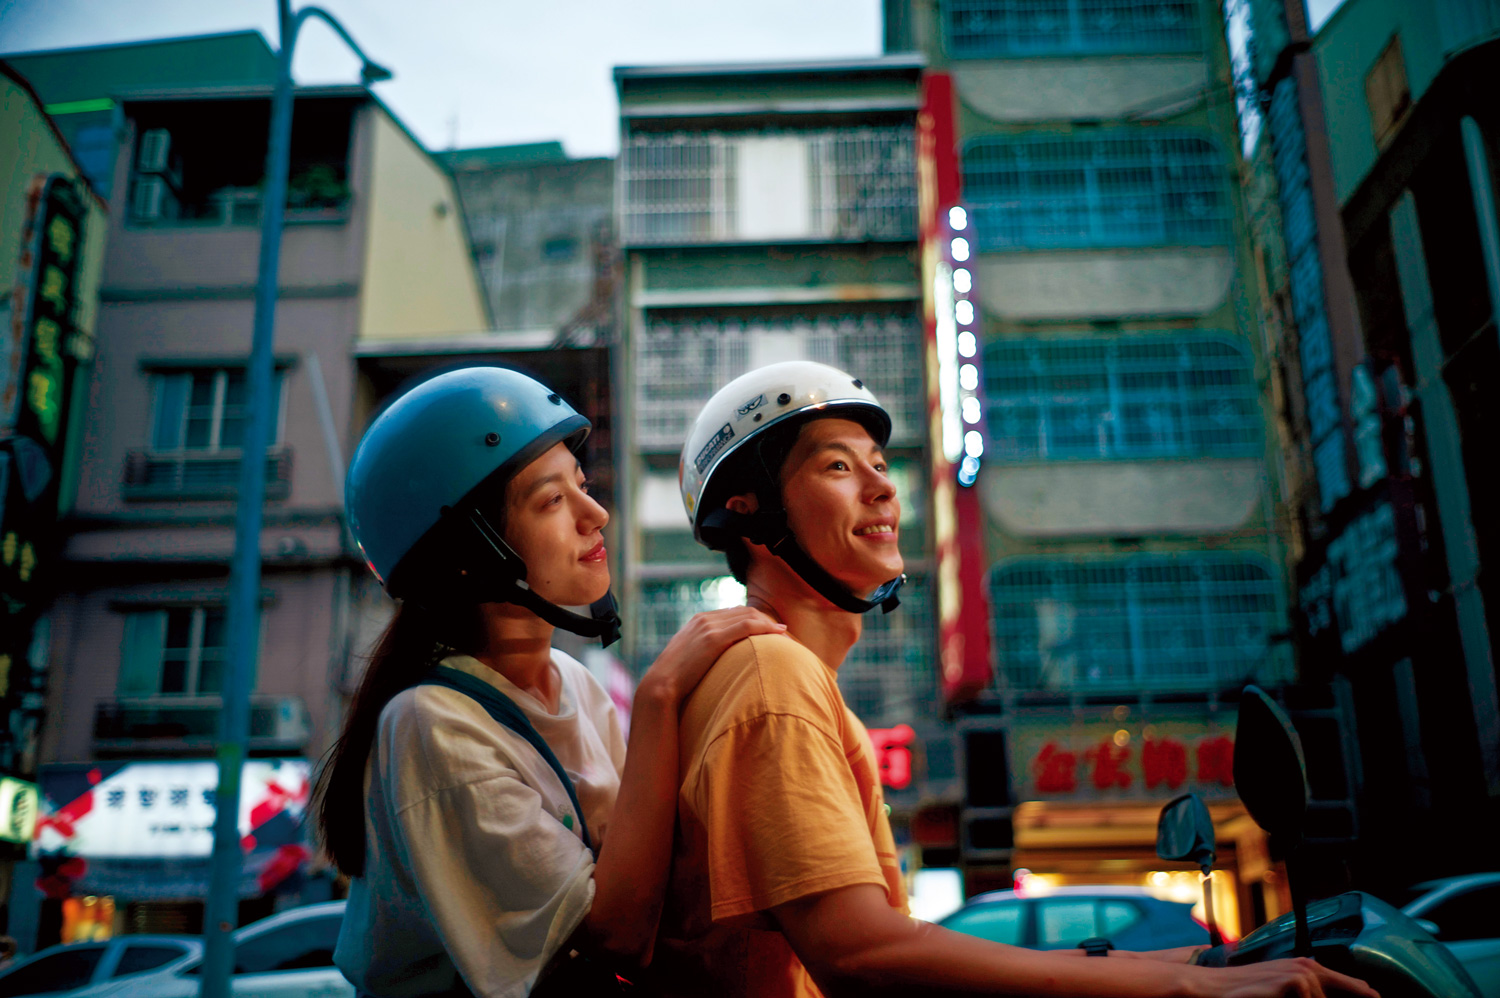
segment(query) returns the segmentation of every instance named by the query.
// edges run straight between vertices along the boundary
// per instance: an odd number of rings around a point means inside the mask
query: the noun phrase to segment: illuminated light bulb
[[[961,238],[954,238],[950,245],[952,258],[956,261],[960,262],[967,261],[970,255],[970,245],[967,239]]]
[[[955,314],[957,321],[960,325],[965,325],[973,323],[975,316],[975,310],[972,302],[965,300],[960,300],[955,303]]]
[[[977,390],[978,384],[978,370],[976,365],[972,364],[964,364],[960,367],[959,378],[960,385],[963,390],[971,392]]]
[[[973,332],[965,330],[959,333],[957,340],[957,348],[960,354],[966,358],[973,357],[977,351],[977,338]]]
[[[963,399],[962,406],[962,415],[965,422],[971,424],[976,424],[980,421],[981,415],[981,406],[979,400],[972,395]]]
[[[949,211],[948,216],[949,224],[952,229],[956,231],[965,229],[967,225],[967,214],[964,208],[960,207],[952,207]]]
[[[953,283],[956,292],[965,294],[971,291],[972,287],[972,275],[966,268],[958,268],[953,273]]]
[[[984,446],[983,441],[983,436],[978,430],[969,430],[964,437],[964,447],[966,455],[977,460],[983,453]]]

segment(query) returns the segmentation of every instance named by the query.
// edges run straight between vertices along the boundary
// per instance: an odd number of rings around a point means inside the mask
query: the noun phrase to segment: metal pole
[[[288,177],[292,103],[291,63],[297,27],[288,0],[278,0],[280,50],[273,99],[262,213],[261,236],[252,344],[248,372],[249,417],[244,430],[228,615],[229,659],[216,753],[219,769],[210,882],[204,920],[205,951],[200,992],[203,998],[229,998],[242,856],[239,828],[241,778],[248,737],[250,696],[254,683],[258,653],[261,566],[260,542],[265,484],[265,454],[274,416],[272,350],[280,249]]]

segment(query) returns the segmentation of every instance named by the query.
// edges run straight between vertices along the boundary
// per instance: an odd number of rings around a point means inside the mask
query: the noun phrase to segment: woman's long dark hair
[[[348,877],[360,876],[364,873],[366,855],[364,772],[376,738],[381,711],[396,695],[420,682],[426,673],[448,654],[469,649],[475,644],[478,609],[474,607],[434,610],[403,601],[376,643],[352,702],[340,736],[325,756],[312,796],[315,824],[324,848],[334,865]]]

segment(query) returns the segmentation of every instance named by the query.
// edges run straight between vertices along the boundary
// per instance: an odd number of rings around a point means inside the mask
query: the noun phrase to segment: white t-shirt
[[[528,742],[494,720],[476,700],[448,688],[421,685],[399,693],[383,710],[366,774],[365,873],[353,881],[334,961],[356,987],[382,998],[405,998],[453,989],[455,967],[477,998],[526,995],[544,965],[584,919],[594,896],[593,857],[583,843],[568,793],[550,766]],[[548,744],[574,783],[595,849],[603,842],[625,758],[625,741],[609,695],[577,660],[553,649],[552,660],[562,682],[558,713],[550,714],[541,702],[470,656],[452,656],[442,663],[488,682],[515,701]]]

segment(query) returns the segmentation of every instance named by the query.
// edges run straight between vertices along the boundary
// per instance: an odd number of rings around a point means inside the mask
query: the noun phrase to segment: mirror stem
[[[1222,946],[1224,941],[1216,921],[1212,892],[1211,867],[1206,865],[1202,869],[1203,877],[1202,882],[1206,920],[1211,946]]]
[[[1307,900],[1303,881],[1300,858],[1295,855],[1298,851],[1295,847],[1287,852],[1285,860],[1289,885],[1293,903],[1295,924],[1295,935],[1294,956],[1313,958],[1307,915]]]

